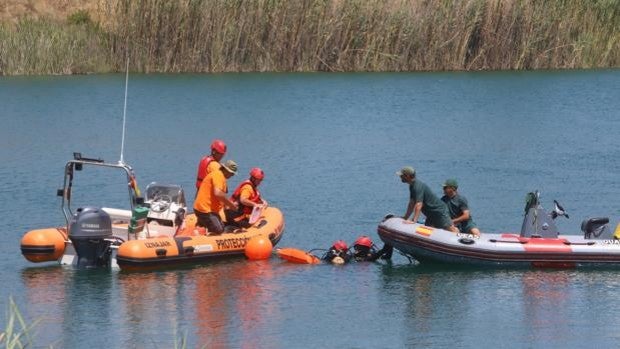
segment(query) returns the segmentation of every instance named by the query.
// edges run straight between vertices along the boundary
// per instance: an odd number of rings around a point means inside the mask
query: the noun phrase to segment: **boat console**
[[[178,229],[184,221],[187,211],[187,206],[184,191],[180,185],[164,184],[153,182],[147,186],[144,204],[149,210],[147,217],[147,234],[156,236],[161,235],[174,236]]]
[[[540,203],[540,193],[536,191],[527,194],[526,198],[525,215],[522,226],[520,236],[528,238],[557,238],[559,234],[558,229],[554,221],[555,218],[562,215],[568,217],[568,216],[556,202],[555,210],[549,213],[545,210]]]

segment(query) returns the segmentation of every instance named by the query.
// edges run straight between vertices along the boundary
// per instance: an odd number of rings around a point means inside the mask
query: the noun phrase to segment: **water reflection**
[[[112,277],[108,270],[77,270],[55,266],[54,267],[30,268],[22,270],[22,281],[26,289],[26,299],[31,310],[30,317],[41,319],[41,323],[37,328],[35,338],[36,342],[46,345],[56,344],[62,347],[100,346],[99,337],[82,336],[79,329],[84,326],[108,333],[114,333],[113,315],[110,306],[112,299],[111,287]]]
[[[523,324],[524,328],[528,328],[532,336],[532,341],[543,343],[547,343],[550,341],[556,341],[561,338],[566,338],[570,333],[570,328],[567,322],[570,317],[568,313],[570,308],[567,305],[569,295],[573,293],[570,286],[571,284],[570,273],[563,271],[553,271],[549,272],[541,271],[529,271],[522,274],[521,278],[521,282],[523,289],[523,307],[524,313]]]
[[[30,313],[28,317],[42,319],[35,337],[38,344],[65,347],[78,347],[93,346],[170,348],[185,338],[191,347],[226,348],[233,346],[242,348],[277,347],[278,335],[272,328],[272,322],[282,318],[276,297],[279,287],[274,278],[273,264],[269,261],[259,261],[249,262],[242,259],[233,259],[196,268],[144,273],[122,273],[105,270],[78,270],[63,267],[31,268],[22,270],[22,278]],[[108,338],[85,336],[79,331],[85,327],[110,334]]]
[[[269,324],[281,318],[275,297],[277,286],[273,279],[274,273],[272,264],[268,261],[236,261],[216,269],[198,269],[193,272],[194,286],[191,296],[196,311],[195,334],[199,344],[211,348],[226,348],[234,344],[243,348],[272,347],[275,343],[275,337],[269,335]],[[257,342],[256,338],[261,338],[261,343]]]
[[[125,274],[121,272],[118,276],[119,296],[119,310],[124,316],[124,321],[127,325],[125,331],[125,341],[127,345],[138,343],[153,344],[157,347],[169,347],[173,345],[175,339],[180,339],[181,334],[175,332],[175,327],[183,315],[183,309],[180,305],[184,304],[183,294],[187,288],[183,273],[172,271],[136,273]]]
[[[401,327],[398,331],[404,346],[495,347],[574,347],[587,346],[594,334],[598,343],[613,343],[618,336],[592,329],[593,324],[606,328],[610,327],[609,317],[599,318],[600,314],[620,314],[620,310],[606,305],[606,300],[614,299],[620,291],[620,283],[617,279],[617,273],[600,271],[548,270],[453,270],[444,267],[424,266],[395,266],[382,268],[382,287],[392,301],[384,306],[392,309],[393,324]],[[395,321],[400,317],[402,322]]]
[[[244,260],[233,259],[190,269],[161,272],[120,274],[118,283],[125,316],[128,327],[125,341],[127,345],[136,343],[153,344],[157,347],[169,347],[185,338],[191,346],[213,348],[227,348],[231,346],[246,348],[254,348],[276,342],[264,332],[269,326],[268,320],[278,319],[278,309],[273,297],[275,291],[272,266],[268,261],[248,262]],[[255,340],[260,337],[262,339],[260,345]]]
[[[423,343],[429,346],[440,344],[448,345],[455,342],[459,343],[463,341],[461,337],[467,333],[469,328],[474,326],[467,318],[475,311],[472,297],[470,296],[473,280],[471,272],[437,271],[430,270],[417,273],[411,281],[407,306],[411,322],[407,321],[409,329],[405,342],[409,345],[416,343]],[[437,338],[438,334],[444,331],[449,328],[449,335],[442,338]]]
[[[112,286],[114,276],[107,270],[67,270],[64,282],[67,301],[63,308],[63,334],[62,339],[63,347],[71,348],[82,347],[95,347],[103,345],[102,340],[106,340],[111,345],[118,345],[115,339],[108,339],[84,336],[80,330],[85,326],[106,333],[116,334],[117,325],[113,320],[116,316],[114,309],[110,306],[116,299],[113,294]]]
[[[22,270],[21,275],[21,280],[24,285],[25,295],[26,301],[29,306],[25,309],[27,317],[31,319],[39,319],[40,321],[35,331],[35,343],[50,344],[58,343],[62,334],[64,320],[61,315],[63,307],[68,301],[66,295],[66,274],[63,269],[56,266],[52,267],[36,268],[27,268]]]

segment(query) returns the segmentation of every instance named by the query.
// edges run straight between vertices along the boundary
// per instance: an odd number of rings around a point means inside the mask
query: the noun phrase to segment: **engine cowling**
[[[74,246],[78,258],[77,263],[77,267],[82,267],[91,268],[101,266],[109,266],[111,250],[110,247],[111,243],[109,239],[112,237],[112,225],[110,216],[103,209],[92,207],[78,208],[70,223],[69,238]]]

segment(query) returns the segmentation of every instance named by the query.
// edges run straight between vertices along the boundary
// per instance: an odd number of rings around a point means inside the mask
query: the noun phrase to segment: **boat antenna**
[[[129,52],[127,53],[126,70],[125,91],[124,99],[123,118],[122,133],[121,150],[119,163],[124,163],[123,154],[124,154],[124,150],[126,122],[127,97],[128,93],[128,85],[129,63]]]

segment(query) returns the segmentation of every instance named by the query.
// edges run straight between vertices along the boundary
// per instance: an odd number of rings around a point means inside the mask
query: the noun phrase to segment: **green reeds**
[[[392,71],[605,68],[620,66],[620,0],[554,0],[550,1],[528,0],[263,0],[116,0],[107,3],[96,18],[106,18],[105,24],[97,27],[84,12],[73,18],[86,18],[81,25],[43,21],[21,21],[15,30],[4,26],[0,31],[0,74],[74,73],[124,70],[125,57],[129,53],[132,71],[149,72],[331,71]]]
[[[17,306],[11,297],[9,300],[9,306],[7,312],[7,323],[4,332],[0,332],[0,347],[9,349],[18,348],[24,348],[32,345],[32,338],[31,334],[38,321],[36,321],[29,325],[25,322]]]
[[[0,27],[0,74],[22,75],[45,74],[74,74],[110,71],[106,49],[105,35],[96,25],[71,25],[47,20],[21,19],[14,25],[5,24]]]
[[[36,320],[30,324],[27,324],[22,315],[14,300],[10,296],[6,317],[6,324],[4,329],[0,331],[0,348],[11,349],[33,347],[33,335],[34,329],[41,320]],[[178,330],[176,325],[174,325],[174,349],[184,349],[189,346],[187,336],[187,332],[184,332],[179,335]],[[53,348],[53,346],[49,344],[49,348]],[[202,346],[199,348],[206,348],[206,346]]]

